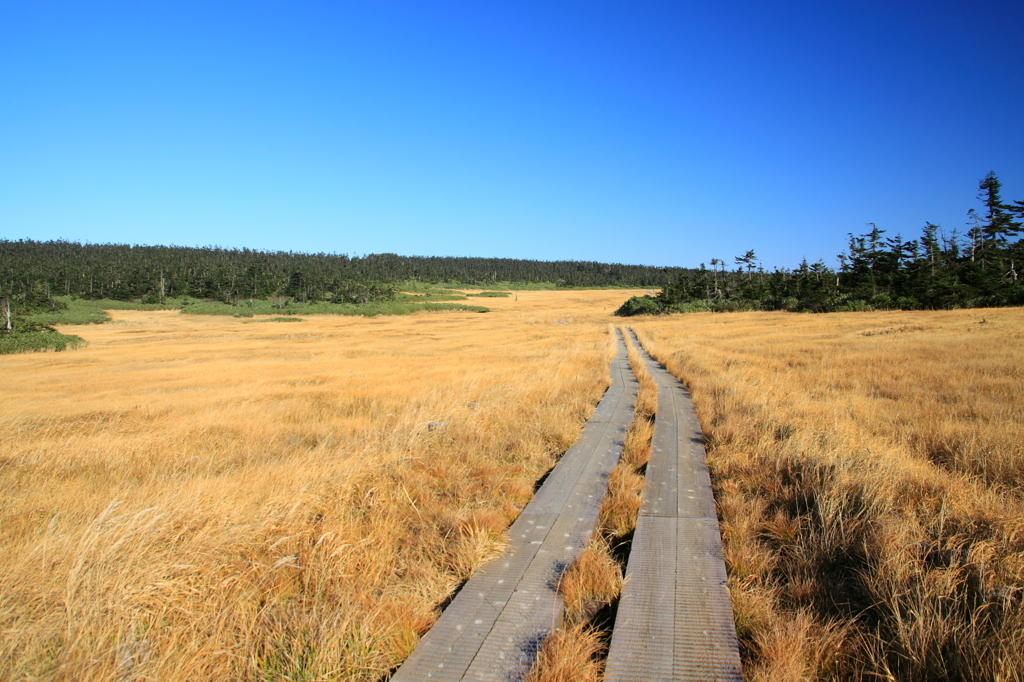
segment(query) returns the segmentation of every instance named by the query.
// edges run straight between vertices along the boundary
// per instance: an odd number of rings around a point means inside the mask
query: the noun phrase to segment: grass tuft
[[[602,651],[606,646],[602,633],[585,623],[578,623],[556,631],[547,639],[539,652],[536,663],[526,678],[526,682],[599,682],[602,678],[602,665],[599,659]]]
[[[620,595],[623,582],[622,567],[616,562],[606,541],[599,537],[587,545],[581,554],[562,575],[559,582],[559,592],[564,598],[566,610],[565,615],[566,621],[570,624],[589,621],[600,610],[616,601]]]

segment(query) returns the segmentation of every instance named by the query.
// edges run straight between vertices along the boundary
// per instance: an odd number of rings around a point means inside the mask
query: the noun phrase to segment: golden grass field
[[[422,313],[401,317],[358,318],[318,316],[287,323],[162,312],[114,311],[112,324],[74,328],[90,345],[79,351],[4,356],[0,403],[4,426],[0,442],[0,631],[0,678],[9,679],[111,680],[116,679],[213,680],[309,679],[378,680],[404,659],[452,589],[501,546],[503,531],[530,498],[535,481],[575,439],[608,382],[610,313],[630,291],[520,292],[516,298],[487,300],[491,313]]]
[[[1024,670],[1024,309],[805,315],[761,313],[697,314],[646,320],[632,325],[653,355],[690,386],[707,441],[747,679],[758,680],[861,679],[939,680],[1021,680]]]
[[[634,291],[533,291],[485,301],[493,313],[431,313],[373,318],[314,316],[287,323],[162,312],[112,311],[112,324],[64,329],[85,337],[89,347],[71,352],[3,356],[0,401],[0,553],[0,680],[382,680],[409,652],[452,590],[501,545],[503,531],[531,496],[534,483],[574,440],[608,382],[611,312]],[[1024,661],[1024,486],[1022,482],[1024,309],[810,315],[761,313],[697,314],[628,320],[648,349],[691,387],[707,438],[747,678],[760,680],[841,679],[1020,679]],[[597,541],[559,586],[570,605],[568,636],[544,646],[549,660],[533,672],[536,680],[597,679],[601,669],[586,660],[601,647],[586,618],[621,585]],[[600,518],[604,543],[629,535],[651,426],[645,417],[634,424],[625,462],[616,471]],[[638,416],[650,415],[654,401],[642,378]],[[559,666],[576,649],[576,668]]]

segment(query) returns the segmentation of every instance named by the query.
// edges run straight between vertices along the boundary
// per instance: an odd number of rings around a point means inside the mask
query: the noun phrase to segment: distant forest
[[[735,269],[728,269],[724,260],[714,259],[697,269],[671,268],[578,261],[548,261],[459,257],[411,257],[380,253],[361,257],[238,249],[86,244],[64,241],[0,240],[0,305],[6,329],[14,316],[66,305],[57,298],[107,299],[158,304],[169,298],[190,298],[231,303],[255,299],[285,299],[303,303],[363,304],[394,300],[397,288],[413,283],[458,285],[485,288],[500,283],[512,287],[548,283],[562,287],[628,287],[662,289],[657,295],[630,298],[617,312],[624,315],[695,311],[760,310],[825,311],[887,309],[937,309],[1024,305],[1024,285],[1017,274],[1024,257],[1024,243],[1021,239],[1024,201],[1003,202],[1000,180],[992,172],[979,183],[980,208],[968,211],[968,230],[947,232],[927,222],[919,239],[906,241],[871,224],[868,233],[849,236],[849,249],[839,256],[839,268],[804,261],[795,269],[764,270],[752,250],[734,259]]]
[[[780,310],[817,312],[899,309],[905,310],[1011,306],[1024,305],[1024,283],[1018,277],[1024,257],[1024,242],[1021,238],[1024,201],[1003,202],[1000,181],[992,172],[979,183],[980,209],[969,209],[967,230],[946,232],[936,225],[926,222],[918,240],[905,240],[899,235],[891,237],[871,222],[867,233],[849,236],[848,250],[838,256],[839,267],[834,269],[819,261],[810,265],[806,260],[793,270],[777,268],[766,273],[752,250],[734,258],[735,269],[728,269],[724,261],[712,258],[710,270],[703,263],[698,271],[683,272],[654,296],[632,297],[616,313],[623,316],[678,312],[756,310]]]
[[[684,269],[574,261],[541,261],[510,259],[455,257],[408,257],[385,253],[351,258],[347,255],[294,253],[238,249],[86,244],[64,241],[0,240],[0,300],[8,300],[12,307],[41,308],[58,296],[157,303],[168,297],[188,297],[226,302],[284,296],[299,302],[368,303],[392,298],[398,285],[409,282],[446,283],[485,287],[497,283],[551,283],[563,287],[616,287],[659,288],[677,279]]]

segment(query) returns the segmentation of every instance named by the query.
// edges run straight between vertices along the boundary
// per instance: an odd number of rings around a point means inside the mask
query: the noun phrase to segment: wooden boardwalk
[[[482,680],[506,682],[521,679],[528,671],[544,638],[560,623],[564,604],[555,589],[561,572],[578,557],[596,527],[598,509],[605,495],[609,475],[619,459],[627,427],[631,423],[638,385],[630,369],[622,337],[618,337],[618,352],[611,364],[612,383],[578,440],[564,455],[508,532],[510,546],[504,554],[486,564],[473,575],[391,680],[398,682]]]
[[[627,578],[618,609],[605,675],[606,682],[655,682],[665,680],[743,680],[714,499],[706,462],[701,429],[686,387],[645,353],[631,330],[631,336],[658,387],[658,407],[642,502],[627,568]]]

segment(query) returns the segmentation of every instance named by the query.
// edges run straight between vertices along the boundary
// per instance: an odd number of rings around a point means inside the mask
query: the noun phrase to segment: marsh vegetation
[[[575,439],[607,384],[608,316],[620,292],[587,292],[585,303],[559,292],[539,291],[497,301],[501,314],[434,313],[372,318],[320,316],[285,325],[248,323],[254,320],[163,311],[110,311],[111,323],[76,328],[90,343],[78,353],[6,356],[0,405],[6,424],[0,439],[0,549],[8,558],[0,578],[0,668],[15,679],[97,680],[139,678],[170,680],[311,679],[379,680],[404,659],[454,589],[502,545],[502,533],[532,495],[534,483]],[[575,324],[555,325],[571,311]]]
[[[11,679],[381,680],[403,660],[461,582],[503,546],[503,532],[532,494],[534,485],[576,437],[606,386],[610,317],[621,291],[535,291],[488,299],[490,315],[421,312],[399,317],[182,315],[176,310],[109,310],[104,324],[56,327],[82,336],[89,345],[74,353],[5,355],[0,404],[5,420],[0,442],[0,549],[8,559],[0,579],[0,666]],[[746,675],[750,679],[1020,679],[1024,596],[1023,375],[1024,310],[1007,308],[981,311],[703,314],[638,319],[632,325],[649,351],[689,386],[705,431]],[[656,396],[632,352],[642,388],[628,442],[600,512],[601,533],[559,586],[569,608],[565,627],[546,643],[533,674],[537,681],[598,679],[642,484]]]
[[[752,680],[866,679],[1019,680],[1024,669],[1024,402],[1019,388],[1024,380],[1024,312],[1020,309],[969,311],[811,315],[755,313],[685,315],[633,325],[647,349],[690,387],[706,437],[746,674]]]

